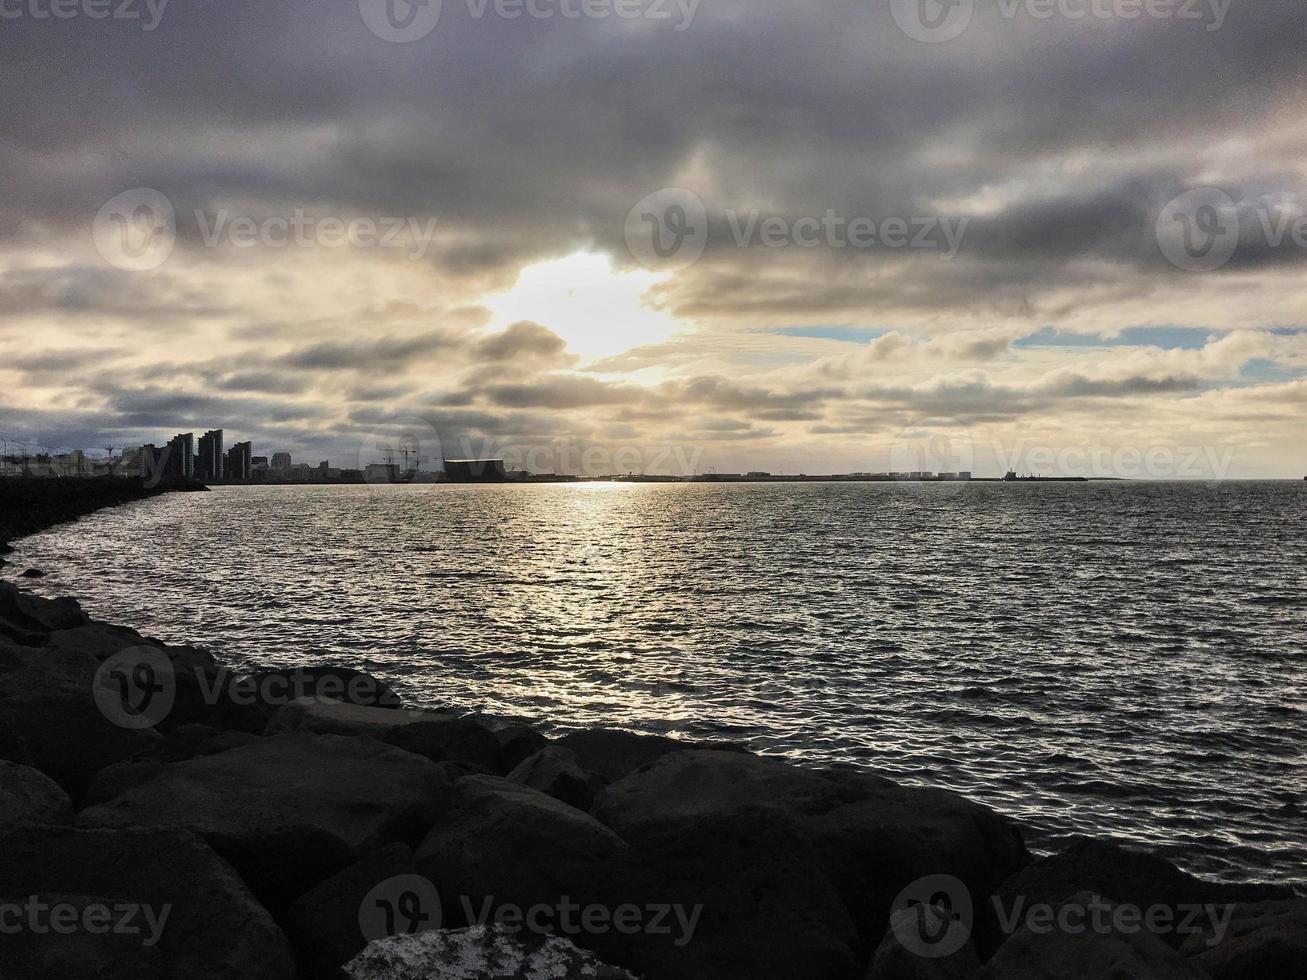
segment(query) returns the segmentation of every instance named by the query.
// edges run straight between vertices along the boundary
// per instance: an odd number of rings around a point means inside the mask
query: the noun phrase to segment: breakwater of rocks
[[[98,477],[94,478],[6,478],[0,478],[0,554],[4,553],[12,540],[105,508],[170,492],[206,490],[203,484],[185,480],[149,481],[139,478]]]
[[[121,626],[91,621],[72,598],[45,599],[0,582],[0,963],[5,977],[372,978],[606,977],[657,980],[882,980],[886,978],[1120,977],[1221,978],[1292,975],[1307,952],[1307,901],[1289,887],[1211,883],[1107,839],[1082,839],[1052,856],[1032,857],[1017,822],[950,791],[903,786],[863,768],[810,769],[752,754],[741,747],[592,728],[550,738],[515,720],[408,708],[385,681],[338,663],[236,676],[202,649],[166,645]]]

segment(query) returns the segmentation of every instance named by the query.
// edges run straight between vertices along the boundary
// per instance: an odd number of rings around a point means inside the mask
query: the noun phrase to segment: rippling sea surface
[[[599,724],[694,737],[724,737],[811,763],[854,762],[909,782],[956,788],[1021,820],[1036,848],[1073,833],[1110,833],[1159,850],[1193,871],[1230,879],[1307,878],[1307,484],[971,484],[569,485],[226,488],[135,503],[22,540],[7,572],[35,564],[51,573],[37,589],[80,596],[92,615],[168,640],[201,643],[236,665],[346,662],[395,681],[410,700],[526,717],[554,729]]]

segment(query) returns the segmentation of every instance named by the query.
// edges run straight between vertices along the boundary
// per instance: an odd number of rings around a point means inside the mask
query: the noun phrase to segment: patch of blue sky
[[[1137,326],[1123,329],[1118,336],[1109,338],[1095,335],[1060,333],[1050,326],[1036,333],[1016,341],[1012,346],[1016,348],[1045,348],[1050,347],[1081,348],[1148,347],[1170,350],[1180,349],[1189,350],[1201,349],[1219,334],[1207,329],[1177,326]]]

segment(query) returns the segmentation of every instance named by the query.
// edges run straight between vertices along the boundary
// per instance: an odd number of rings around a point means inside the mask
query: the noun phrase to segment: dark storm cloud
[[[431,215],[473,234],[431,259],[453,266],[497,267],[568,250],[592,238],[621,256],[624,214],[644,193],[675,182],[696,154],[714,173],[713,192],[701,185],[710,214],[765,198],[782,214],[908,215],[981,190],[1001,174],[1072,149],[1094,148],[1121,161],[1082,171],[1048,201],[1036,180],[968,243],[982,255],[1070,257],[1081,247],[1138,257],[1133,240],[1146,240],[1153,198],[1188,178],[1186,139],[1221,139],[1233,123],[1245,127],[1302,93],[1300,59],[1307,33],[1300,6],[1290,0],[1236,3],[1220,30],[1142,19],[1127,25],[1003,18],[983,3],[968,34],[947,45],[920,45],[901,34],[883,3],[839,0],[816,9],[800,2],[703,3],[688,31],[597,21],[472,19],[463,4],[450,4],[432,37],[412,45],[386,44],[367,32],[354,4],[172,3],[154,32],[111,21],[7,22],[7,55],[14,65],[2,151],[7,176],[3,211],[83,226],[103,201],[126,186],[158,186],[183,210],[256,199],[264,211],[324,203],[372,214]],[[1175,145],[1173,168],[1140,167],[1130,157],[1159,149],[1159,137]],[[52,170],[46,162],[57,153],[69,164]]]
[[[363,371],[403,367],[418,363],[434,355],[458,349],[459,341],[447,334],[437,332],[409,338],[388,338],[347,342],[327,341],[291,352],[277,359],[277,363],[292,368],[319,370],[349,369]]]

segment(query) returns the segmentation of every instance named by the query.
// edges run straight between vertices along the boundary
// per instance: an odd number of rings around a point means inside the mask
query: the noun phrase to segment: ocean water
[[[170,641],[200,643],[237,665],[334,661],[361,667],[393,681],[411,701],[519,716],[556,729],[598,724],[693,737],[723,737],[812,764],[843,762],[871,767],[902,781],[957,789],[1020,820],[1037,849],[1076,833],[1111,834],[1155,849],[1193,871],[1228,879],[1304,880],[1307,869],[1307,482],[1221,484],[1026,484],[582,485],[227,488],[142,501],[19,541],[8,575],[34,564],[51,573],[36,589],[79,596],[93,615]]]

